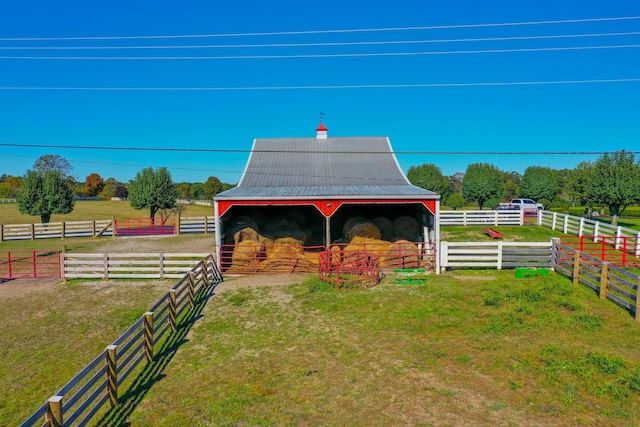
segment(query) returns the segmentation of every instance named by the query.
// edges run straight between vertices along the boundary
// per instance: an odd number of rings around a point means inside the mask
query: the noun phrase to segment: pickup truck
[[[510,203],[500,203],[497,209],[500,210],[523,210],[526,212],[536,212],[539,210],[545,209],[543,205],[534,201],[530,199],[525,199],[519,198],[517,199],[512,199]]]

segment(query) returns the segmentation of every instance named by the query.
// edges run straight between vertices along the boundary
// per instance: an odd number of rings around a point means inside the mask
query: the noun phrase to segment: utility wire
[[[495,53],[533,52],[556,51],[575,51],[638,48],[640,44],[630,44],[626,45],[612,45],[565,47],[526,48],[512,49],[461,50],[455,51],[398,52],[360,53],[328,54],[273,55],[198,56],[116,56],[112,57],[104,56],[0,56],[1,59],[44,60],[97,60],[101,61],[142,60],[148,61],[153,60],[167,61],[171,60],[220,60],[243,59],[300,59],[323,58],[369,57],[411,56],[452,55]]]
[[[186,35],[153,35],[131,36],[102,36],[80,37],[24,37],[0,38],[0,41],[49,41],[72,40],[125,40],[148,39],[169,39],[192,38],[237,37],[268,36],[295,35],[326,34],[355,33],[389,32],[404,31],[416,31],[442,29],[478,28],[497,27],[520,26],[550,25],[561,24],[621,21],[638,20],[640,16],[624,16],[622,17],[612,17],[577,19],[515,22],[501,23],[468,24],[404,27],[365,28],[355,29],[316,30],[296,31],[260,32],[242,33],[196,34]]]
[[[379,154],[386,155],[390,154],[399,155],[599,155],[610,153],[612,150],[606,151],[378,151],[328,151],[306,150],[263,150],[241,149],[219,149],[197,148],[173,147],[131,147],[62,145],[28,144],[4,143],[0,143],[4,147],[41,148],[72,149],[91,150],[126,151],[147,151],[170,152],[190,152],[213,153],[267,153],[280,154],[284,153],[301,154]],[[640,151],[624,151],[628,153],[640,154]]]
[[[535,81],[501,82],[451,83],[420,83],[398,84],[375,84],[353,85],[310,85],[288,86],[257,86],[235,87],[59,87],[37,86],[0,86],[0,91],[124,91],[140,91],[144,92],[163,91],[171,92],[190,91],[262,91],[295,90],[343,89],[376,89],[434,87],[483,87],[506,86],[532,86],[555,85],[591,84],[606,83],[629,83],[640,82],[640,78],[620,78],[616,79],[559,80],[553,81]]]
[[[496,37],[474,38],[442,39],[407,40],[377,41],[341,42],[295,43],[238,44],[212,45],[163,45],[129,46],[0,46],[0,50],[122,50],[163,49],[213,49],[246,48],[319,47],[363,46],[420,44],[455,43],[498,41],[514,41],[583,38],[628,36],[640,34],[637,30],[632,32],[596,33],[529,36]]]

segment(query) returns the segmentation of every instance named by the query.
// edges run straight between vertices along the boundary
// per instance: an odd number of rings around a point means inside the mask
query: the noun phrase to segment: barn
[[[439,194],[411,185],[399,166],[388,137],[329,137],[327,127],[321,122],[315,137],[255,138],[247,164],[237,187],[218,194],[214,200],[216,223],[216,244],[218,260],[223,267],[231,262],[233,250],[241,241],[250,238],[261,241],[262,237],[271,242],[283,239],[298,242],[304,252],[322,251],[333,245],[347,244],[356,236],[391,242],[412,242],[423,251],[427,250],[433,260],[428,267],[438,271],[435,250],[439,242]]]

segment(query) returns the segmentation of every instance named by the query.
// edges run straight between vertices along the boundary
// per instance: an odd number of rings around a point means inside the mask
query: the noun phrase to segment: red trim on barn
[[[420,203],[435,216],[436,214],[436,200],[406,199],[343,199],[339,200],[235,200],[231,201],[217,200],[219,218],[222,217],[233,205],[242,206],[314,206],[326,217],[330,217],[336,212],[338,208],[345,204],[353,205],[358,204],[409,204]]]

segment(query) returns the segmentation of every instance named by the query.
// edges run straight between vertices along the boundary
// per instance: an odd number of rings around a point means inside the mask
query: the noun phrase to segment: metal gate
[[[47,250],[14,250],[12,251],[0,251],[0,279],[35,278],[60,278],[60,252]]]

